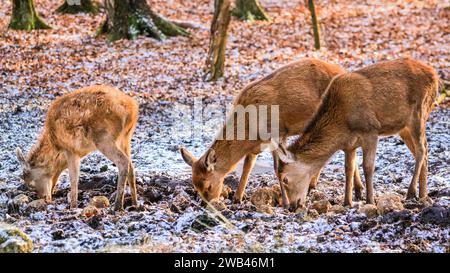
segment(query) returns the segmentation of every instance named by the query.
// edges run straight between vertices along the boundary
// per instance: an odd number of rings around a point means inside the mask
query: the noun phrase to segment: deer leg
[[[320,175],[321,169],[312,177],[310,182],[308,191],[310,191],[316,188],[318,181]]]
[[[70,181],[71,186],[70,197],[70,208],[77,208],[78,206],[78,185],[79,177],[80,161],[80,157],[77,155],[70,152],[66,152],[65,154],[68,165]]]
[[[411,141],[414,147],[415,157],[415,167],[413,176],[408,189],[407,195],[406,199],[412,199],[416,197],[416,193],[417,183],[419,179],[426,154],[425,153],[426,147],[425,149],[426,140],[424,134],[420,125],[415,125],[410,131]],[[419,193],[420,197],[425,197],[427,194],[426,184],[424,186],[424,182],[426,183],[426,179],[418,182],[422,183],[420,186],[420,192]],[[424,172],[425,177],[427,172]],[[419,122],[414,124],[420,124]]]
[[[412,136],[409,130],[410,129],[403,129],[399,134],[402,139],[407,147],[410,151],[412,155],[413,155],[415,159],[417,158],[416,153],[414,142],[412,138]],[[416,193],[416,186],[412,187],[410,186],[411,190],[408,189],[408,191],[407,198],[413,198],[415,197]],[[411,196],[409,197],[408,196],[409,194]]]
[[[362,183],[359,171],[357,162],[355,157],[354,177],[354,186],[355,200],[359,201],[362,200],[362,191],[364,187]],[[356,158],[356,155],[355,156]]]
[[[123,152],[116,146],[115,141],[111,138],[104,138],[96,144],[98,150],[102,153],[118,167],[119,173],[114,210],[118,211],[123,209],[124,197],[124,192],[127,181],[127,177],[129,172],[130,161],[125,153]]]
[[[129,168],[127,180],[129,183],[130,188],[131,192],[132,204],[133,206],[137,206],[138,203],[137,198],[137,189],[136,184],[135,173],[133,164],[130,158],[129,163]]]
[[[374,204],[373,187],[373,180],[374,166],[376,154],[376,150],[378,142],[378,136],[376,135],[367,137],[363,146],[363,166],[366,184],[366,204]]]
[[[249,176],[255,164],[257,156],[257,154],[249,153],[251,154],[247,154],[244,161],[243,170],[237,190],[234,196],[234,203],[240,203],[242,200]]]
[[[407,147],[410,151],[413,156],[415,157],[415,155],[414,142],[413,142],[411,134],[408,129],[401,130],[399,134],[402,139]]]
[[[56,186],[60,175],[62,171],[58,171],[54,174],[56,175],[53,175],[51,179],[52,181],[52,191],[51,189],[52,194],[55,193]]]
[[[345,191],[344,202],[344,206],[347,206],[352,207],[352,192],[354,176],[355,171],[356,153],[356,149],[352,149],[354,150],[345,151],[345,172],[346,178]]]
[[[427,190],[427,185],[428,165],[428,144],[426,138],[426,136],[423,136],[424,156],[424,157],[420,174],[419,179],[419,198],[422,198],[427,196],[428,195]]]
[[[129,162],[129,168],[127,177],[127,181],[128,181],[131,193],[132,203],[135,206],[137,206],[137,192],[135,174],[134,168],[131,157],[131,139],[128,135],[122,142],[122,151],[127,155]]]

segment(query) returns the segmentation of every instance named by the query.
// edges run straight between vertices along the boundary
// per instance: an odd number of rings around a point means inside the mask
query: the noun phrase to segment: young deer
[[[30,186],[36,190],[39,197],[51,201],[52,195],[61,173],[65,168],[69,169],[71,187],[70,198],[70,205],[73,209],[78,206],[77,202],[80,159],[97,149],[118,166],[119,176],[114,209],[120,211],[123,207],[124,191],[127,181],[130,185],[133,205],[137,205],[137,196],[134,169],[131,159],[131,140],[138,118],[138,104],[130,97],[115,88],[99,85],[81,89],[58,98],[50,106],[46,117],[45,126],[37,142],[25,157],[18,147],[16,152],[23,171],[23,180]]]
[[[374,203],[372,180],[378,137],[399,134],[415,158],[415,169],[407,194],[407,198],[414,198],[416,194],[417,180],[419,180],[419,197],[427,197],[427,167],[428,149],[425,134],[426,122],[437,94],[438,84],[438,76],[432,68],[410,58],[379,63],[350,73],[338,75],[331,82],[325,94],[321,105],[310,123],[305,130],[303,136],[287,148],[278,150],[277,156],[278,176],[281,182],[284,206],[294,209],[305,201],[307,186],[311,177],[326,164],[327,160],[338,150],[343,150],[345,154],[345,164],[346,182],[344,204],[352,206],[351,192],[353,181],[353,174],[357,147],[362,147],[363,155],[363,167],[366,183],[366,201],[370,204]]]
[[[289,136],[301,133],[318,106],[324,91],[333,77],[345,71],[338,66],[314,59],[306,59],[286,65],[263,79],[253,82],[244,88],[234,101],[234,106],[264,106],[279,105],[279,136],[283,141]],[[254,166],[257,156],[261,151],[261,144],[270,143],[270,140],[264,141],[259,138],[255,140],[249,140],[245,137],[245,140],[214,140],[210,148],[201,158],[197,159],[184,148],[180,149],[181,154],[186,163],[192,167],[192,182],[197,191],[208,201],[219,197],[223,184],[224,177],[235,168],[238,162],[245,157],[242,175],[234,198],[234,202],[241,202],[250,172]],[[359,197],[362,186],[357,168],[355,168],[355,195]],[[311,188],[315,187],[320,170],[317,170],[311,179]],[[245,128],[249,127],[247,118]],[[237,126],[234,122],[235,136]],[[226,131],[226,123],[222,131]]]

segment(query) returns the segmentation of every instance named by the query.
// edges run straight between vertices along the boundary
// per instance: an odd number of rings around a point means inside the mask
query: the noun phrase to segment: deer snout
[[[300,207],[302,207],[301,202],[301,200],[299,200],[295,202],[290,202],[289,204],[284,206],[285,209],[291,212],[295,212]]]
[[[34,188],[39,199],[45,199],[46,202],[51,202],[52,200],[52,190],[51,192],[52,186],[50,182],[46,183],[40,182],[42,183],[36,183]]]
[[[220,195],[218,196],[214,193],[209,192],[205,192],[200,194],[202,198],[201,203],[202,206],[207,206],[207,202],[212,202],[210,201],[218,200],[220,197]]]
[[[201,194],[203,198],[201,199],[208,201],[209,202],[210,201],[210,197],[208,192],[205,192],[201,193]]]
[[[211,198],[208,192],[204,191],[206,192],[199,192],[199,194],[201,198],[201,206],[207,207],[205,206],[207,206],[207,202],[211,201]]]
[[[291,212],[295,212],[297,209],[298,206],[295,202],[294,204],[290,204],[288,208],[289,211]]]

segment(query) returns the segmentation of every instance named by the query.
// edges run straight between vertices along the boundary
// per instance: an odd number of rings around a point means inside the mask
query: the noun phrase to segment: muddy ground
[[[272,172],[270,155],[266,152],[260,155],[255,169],[250,179],[243,204],[235,205],[227,198],[222,200],[226,207],[220,212],[227,220],[221,221],[202,206],[190,183],[190,169],[182,160],[177,149],[183,144],[198,157],[205,151],[223,120],[220,115],[212,116],[205,114],[203,120],[194,119],[188,127],[181,121],[179,109],[186,109],[195,98],[202,98],[204,104],[223,110],[245,84],[269,73],[287,62],[305,57],[314,57],[339,64],[350,70],[385,59],[410,56],[432,64],[442,77],[448,79],[450,59],[448,55],[450,42],[445,30],[448,25],[448,9],[444,1],[413,1],[401,4],[381,1],[356,4],[352,1],[320,2],[326,47],[318,52],[312,50],[308,11],[299,1],[262,1],[273,19],[271,23],[252,23],[232,22],[227,57],[227,78],[216,83],[204,83],[202,72],[208,40],[208,25],[211,17],[209,1],[188,2],[175,0],[170,7],[163,1],[155,1],[157,10],[172,18],[199,22],[204,28],[192,30],[192,37],[175,37],[162,42],[142,37],[135,41],[120,41],[110,45],[93,34],[104,17],[83,15],[70,16],[53,13],[60,1],[42,0],[36,5],[44,18],[53,26],[52,30],[32,33],[1,31],[0,41],[0,221],[19,227],[33,239],[35,252],[168,252],[175,251],[198,252],[234,251],[313,252],[449,252],[450,230],[450,130],[448,101],[432,113],[428,123],[427,134],[429,146],[429,193],[432,201],[403,202],[404,209],[373,217],[359,212],[363,202],[356,202],[352,208],[319,214],[312,210],[289,213],[279,207],[257,208],[250,201],[250,196],[262,187],[271,187],[278,184]],[[112,201],[118,170],[98,152],[82,160],[78,209],[68,210],[67,197],[69,185],[67,172],[63,173],[52,203],[44,207],[29,203],[37,197],[23,185],[19,178],[20,170],[14,151],[17,145],[28,151],[40,132],[48,105],[54,98],[80,87],[100,83],[114,85],[134,97],[140,102],[140,119],[133,141],[132,155],[136,170],[140,207],[136,209],[127,205],[124,213],[111,213],[107,208],[88,218],[81,212],[94,196],[105,196]],[[405,195],[414,167],[413,157],[397,136],[381,139],[378,149],[375,176],[375,191],[377,198],[392,193]],[[327,199],[336,209],[343,203],[344,187],[343,154],[338,152],[323,170],[317,189],[309,194],[310,202]],[[0,28],[6,28],[10,8],[8,0],[0,4]],[[235,190],[240,170],[227,176],[226,184]],[[22,205],[13,203],[22,194]],[[402,28],[415,30],[403,35]],[[372,27],[378,31],[367,31],[363,27]]]

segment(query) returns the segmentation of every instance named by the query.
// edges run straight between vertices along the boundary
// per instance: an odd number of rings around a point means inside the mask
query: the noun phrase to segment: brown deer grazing
[[[97,149],[117,165],[119,172],[119,176],[114,209],[120,211],[123,207],[124,191],[127,181],[130,185],[133,205],[137,205],[137,196],[134,169],[131,159],[131,140],[138,118],[138,105],[131,97],[112,87],[99,85],[81,89],[58,98],[50,106],[46,117],[45,126],[38,140],[25,158],[19,147],[16,151],[17,157],[23,169],[23,180],[30,186],[35,189],[39,197],[51,201],[52,195],[61,172],[68,167],[71,185],[70,198],[70,205],[72,209],[78,207],[77,201],[80,159]]]
[[[305,59],[287,65],[279,69],[262,79],[251,83],[243,89],[234,101],[234,109],[238,106],[264,106],[279,105],[279,136],[284,142],[287,137],[301,133],[318,106],[322,95],[333,77],[345,71],[338,66],[314,59]],[[235,168],[238,162],[245,157],[242,175],[234,198],[234,202],[241,202],[249,175],[255,163],[257,154],[261,152],[261,144],[272,142],[263,139],[251,140],[247,138],[243,140],[215,139],[205,154],[198,160],[184,148],[180,149],[181,154],[186,163],[192,167],[192,183],[201,196],[208,201],[219,197],[222,189],[224,177]],[[355,194],[358,199],[361,195],[362,184],[356,167],[355,172]],[[317,170],[311,179],[311,188],[315,187],[320,170]],[[234,128],[236,136],[236,119],[234,119]],[[227,123],[221,131],[226,131]],[[247,118],[245,128],[249,127]]]
[[[430,67],[412,59],[400,59],[380,63],[349,73],[338,75],[331,81],[318,110],[300,138],[286,149],[280,148],[277,153],[278,176],[281,182],[284,206],[293,209],[303,204],[306,198],[306,191],[310,178],[325,165],[327,161],[336,151],[341,150],[345,151],[345,164],[346,182],[344,204],[352,206],[351,192],[353,181],[353,174],[357,147],[362,147],[363,155],[363,167],[366,183],[366,201],[370,204],[374,203],[372,180],[378,137],[399,134],[415,158],[415,169],[407,194],[407,198],[414,198],[416,194],[417,180],[419,180],[419,197],[427,197],[427,169],[428,149],[425,134],[426,122],[437,94],[439,78],[435,71]]]

